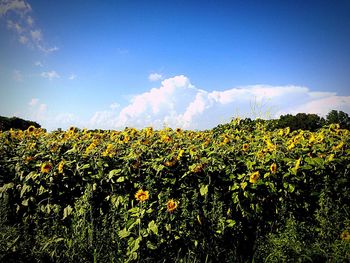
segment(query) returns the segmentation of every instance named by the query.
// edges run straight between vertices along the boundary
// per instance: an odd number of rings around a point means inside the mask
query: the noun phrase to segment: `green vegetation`
[[[16,129],[25,130],[29,128],[31,126],[35,126],[33,127],[39,128],[41,127],[38,123],[31,121],[24,120],[20,118],[14,117],[9,118],[7,117],[0,116],[0,131],[4,131],[12,129]]]
[[[277,121],[256,121],[235,119],[230,123],[205,131],[190,131],[166,128],[158,131],[148,128],[140,130],[128,128],[122,131],[94,131],[80,130],[73,127],[66,131],[46,132],[42,129],[31,126],[26,131],[12,130],[0,132],[0,261],[7,262],[253,262],[348,262],[350,258],[350,147],[350,130],[340,128],[340,124],[326,124],[315,131],[285,128],[273,128]],[[318,118],[311,116],[313,120],[319,122]]]

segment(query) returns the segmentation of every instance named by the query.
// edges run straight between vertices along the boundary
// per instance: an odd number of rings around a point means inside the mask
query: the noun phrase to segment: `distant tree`
[[[0,116],[0,130],[4,131],[12,129],[17,129],[26,130],[29,126],[33,126],[37,128],[38,128],[42,127],[37,123],[32,121],[25,120],[17,117],[11,117],[11,118]]]
[[[333,110],[329,112],[326,117],[326,123],[328,124],[337,123],[339,124],[341,128],[350,130],[350,118],[348,114],[342,111]]]
[[[289,114],[280,116],[276,126],[277,128],[281,128],[290,127],[291,130],[298,130],[298,129],[314,131],[322,127],[325,123],[325,122],[324,118],[322,118],[315,114],[298,113],[296,116]]]

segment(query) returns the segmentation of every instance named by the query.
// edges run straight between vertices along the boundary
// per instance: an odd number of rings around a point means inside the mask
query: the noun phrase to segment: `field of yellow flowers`
[[[48,133],[41,129],[30,127],[26,131],[14,130],[0,133],[0,199],[1,203],[0,250],[0,261],[9,262],[134,262],[264,262],[326,261],[341,262],[350,260],[350,132],[334,124],[313,132],[300,130],[291,132],[289,128],[269,130],[261,122],[256,122],[253,127],[246,127],[237,118],[228,124],[208,131],[193,131],[165,128],[161,130],[127,128],[122,131],[94,131],[82,130],[72,127],[68,130]]]

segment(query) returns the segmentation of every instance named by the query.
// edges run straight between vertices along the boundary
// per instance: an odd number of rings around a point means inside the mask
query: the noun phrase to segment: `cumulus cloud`
[[[162,75],[157,73],[151,73],[148,77],[149,81],[156,82],[154,81],[158,81],[162,79]]]
[[[39,27],[35,25],[35,20],[30,14],[32,13],[32,9],[30,5],[27,1],[23,0],[0,0],[0,18],[7,20],[7,28],[14,32],[18,40],[21,44],[26,45],[30,47],[35,47],[43,52],[48,53],[59,50],[56,46],[52,47],[48,46],[44,40],[42,31]],[[7,18],[11,16],[11,19]]]
[[[110,103],[110,107],[109,105],[110,109],[114,110],[120,107],[120,104],[119,104],[115,102],[114,101],[111,105]]]
[[[48,114],[47,105],[34,98],[29,102],[31,119],[39,121],[43,126],[52,128],[72,126],[85,127],[93,129],[122,129],[126,127],[144,128],[150,125],[158,129],[165,126],[174,128],[179,127],[187,129],[206,129],[214,127],[221,123],[229,122],[234,117],[249,118],[277,118],[282,114],[313,113],[324,116],[333,109],[350,113],[350,96],[340,96],[333,92],[312,90],[308,87],[288,85],[283,86],[255,85],[229,88],[221,91],[216,90],[208,91],[201,89],[190,82],[189,78],[183,75],[179,75],[162,81],[158,88],[153,88],[146,92],[133,96],[129,102],[123,107],[116,102],[106,105],[106,109],[94,112],[91,117],[84,120],[68,113],[61,115]]]
[[[46,78],[50,80],[57,78],[60,78],[59,74],[56,71],[52,70],[53,71],[42,72],[41,75],[43,78]]]
[[[342,110],[346,112],[350,112],[350,96],[339,96],[333,92],[328,92],[312,91],[308,87],[291,85],[280,86],[262,85],[254,85],[230,88],[222,91],[206,91],[194,86],[186,76],[181,75],[163,80],[159,88],[154,88],[141,94],[136,95],[131,99],[129,104],[122,108],[117,116],[110,113],[101,113],[95,116],[95,120],[99,119],[107,122],[115,128],[122,128],[128,126],[138,127],[139,128],[151,125],[160,128],[165,124],[171,127],[179,127],[191,129],[204,129],[213,127],[221,123],[229,121],[232,117],[269,118],[277,118],[282,114],[290,113],[295,114],[300,112],[311,113],[315,113],[323,116],[333,109]]]

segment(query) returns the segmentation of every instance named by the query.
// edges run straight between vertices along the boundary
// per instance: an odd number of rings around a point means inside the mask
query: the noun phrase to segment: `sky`
[[[157,128],[168,127],[200,130],[211,128],[237,117],[246,118],[277,118],[284,114],[314,113],[324,117],[331,110],[341,110],[350,114],[350,1],[295,0],[291,1],[235,1],[188,1],[78,0],[45,1],[41,0],[0,0],[0,116],[10,117],[15,116],[35,121],[48,130],[65,129],[71,126],[93,129],[123,129],[127,127],[141,128],[151,126]]]

